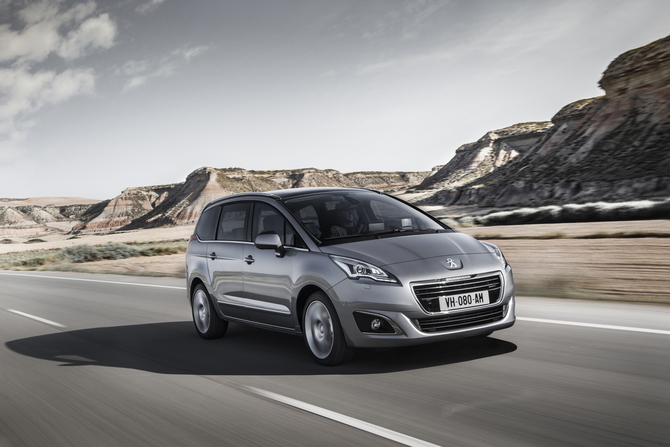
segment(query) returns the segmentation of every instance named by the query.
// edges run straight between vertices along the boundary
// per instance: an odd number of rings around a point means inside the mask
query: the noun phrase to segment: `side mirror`
[[[281,242],[279,235],[273,231],[269,231],[257,235],[254,241],[255,246],[259,249],[274,249],[276,257],[282,258],[285,254],[285,249]]]

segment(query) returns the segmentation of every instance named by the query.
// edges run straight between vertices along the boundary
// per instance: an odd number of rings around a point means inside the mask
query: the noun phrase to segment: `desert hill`
[[[265,191],[301,187],[324,186],[356,186],[385,190],[404,189],[418,184],[429,172],[364,172],[344,173],[334,170],[321,170],[312,168],[291,170],[261,171],[254,171],[237,168],[221,169],[203,167],[191,173],[183,183],[147,187],[129,188],[113,199],[94,205],[83,216],[83,221],[72,229],[72,233],[85,233],[191,224],[197,220],[204,205],[216,198],[240,192]]]
[[[78,222],[91,205],[100,202],[93,199],[64,197],[39,197],[23,199],[0,199],[0,236],[18,236],[31,235],[49,232],[62,232],[69,231],[73,224]]]
[[[548,122],[519,124],[488,133],[477,142],[461,146],[449,163],[414,189],[414,193],[421,193],[418,203],[436,205],[525,206],[667,197],[670,193],[670,35],[643,47],[628,51],[615,59],[605,71],[599,84],[605,91],[605,96],[577,101],[564,107]]]

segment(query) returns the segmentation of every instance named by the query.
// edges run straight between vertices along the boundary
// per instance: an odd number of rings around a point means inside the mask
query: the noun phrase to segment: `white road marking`
[[[54,279],[77,281],[92,282],[135,286],[146,287],[162,288],[184,290],[187,288],[183,286],[172,286],[126,282],[111,281],[90,279],[78,278],[62,277],[56,276],[36,275],[32,275],[13,273],[0,272],[0,275],[31,277]]]
[[[28,318],[44,323],[57,327],[64,328],[67,327],[59,323],[29,314],[19,311],[11,309],[7,309],[8,311]]]
[[[537,322],[542,323],[576,326],[595,328],[616,330],[649,333],[666,335],[670,335],[670,331],[666,330],[662,330],[642,328],[622,326],[599,324],[575,322],[569,321],[555,320],[519,317],[515,318],[521,321]]]
[[[320,416],[358,429],[390,440],[411,447],[438,447],[440,446],[375,425],[303,402],[264,390],[252,387],[245,387],[254,393],[285,404]]]

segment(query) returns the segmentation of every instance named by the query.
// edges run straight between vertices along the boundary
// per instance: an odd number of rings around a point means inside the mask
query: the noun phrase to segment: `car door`
[[[224,315],[236,318],[247,319],[247,314],[244,302],[244,266],[245,246],[248,245],[246,234],[246,228],[250,205],[250,202],[234,202],[223,205],[216,232],[216,240],[209,242],[207,250],[208,256],[208,270],[213,291],[219,307]]]
[[[254,203],[252,225],[252,241],[258,234],[275,231],[279,236],[285,247],[284,257],[278,257],[273,249],[259,249],[253,244],[245,245],[244,288],[248,315],[250,320],[261,323],[288,328],[295,328],[295,322],[292,313],[292,300],[294,284],[293,269],[296,256],[307,251],[299,236],[278,209],[268,203],[258,201]]]

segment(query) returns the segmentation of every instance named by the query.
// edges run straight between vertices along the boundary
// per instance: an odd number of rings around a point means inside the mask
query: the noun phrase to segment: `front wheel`
[[[194,288],[192,302],[192,308],[193,320],[197,331],[200,336],[205,339],[214,339],[222,337],[225,333],[228,326],[228,322],[220,318],[213,307],[208,293],[203,285],[199,284]]]
[[[321,292],[316,292],[307,299],[303,316],[303,333],[306,344],[314,360],[323,365],[332,366],[340,364],[350,360],[355,350],[347,345],[338,317],[330,300]]]

